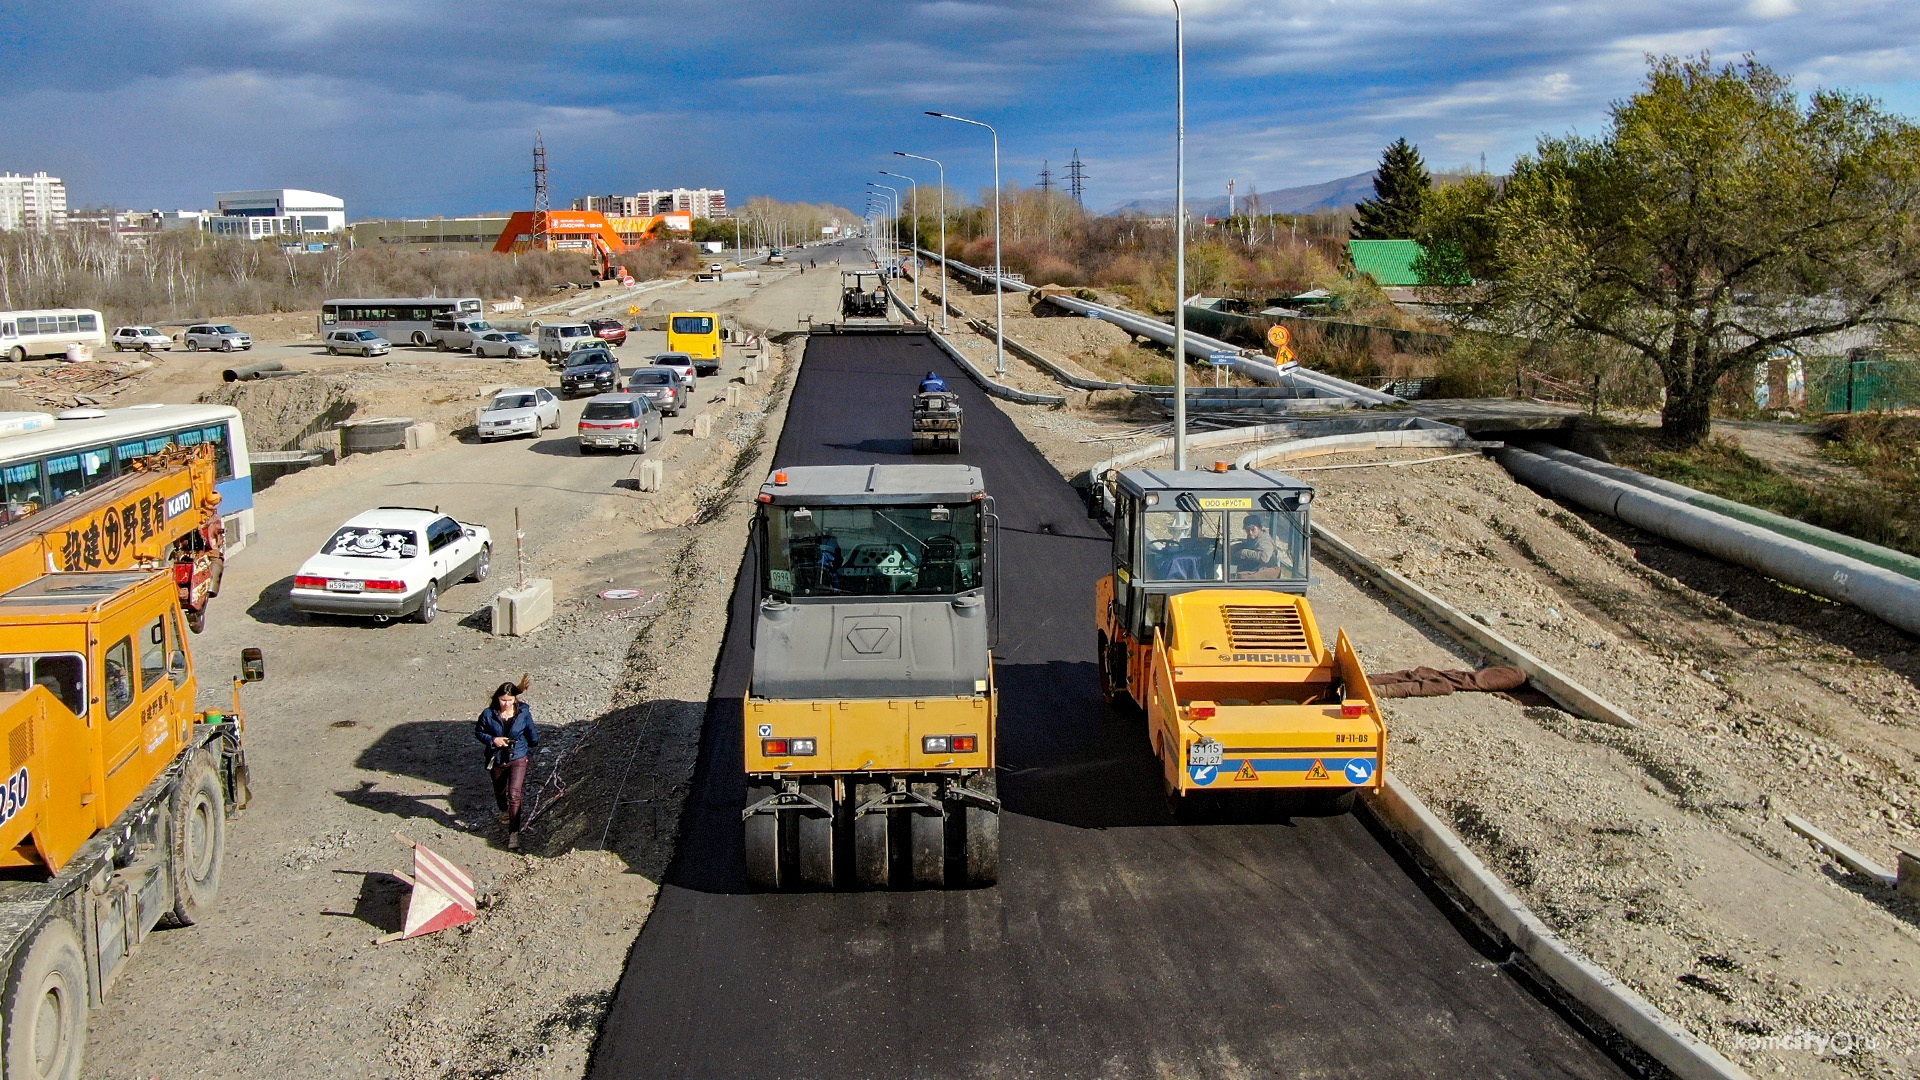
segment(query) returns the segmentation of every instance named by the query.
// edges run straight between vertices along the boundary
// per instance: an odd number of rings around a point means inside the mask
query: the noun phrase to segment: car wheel
[[[224,342],[219,347],[219,351],[224,352],[229,352],[233,351],[232,343]]]
[[[328,346],[325,351],[330,355],[338,356],[338,349],[332,346]]]
[[[113,342],[112,347],[113,351],[118,352],[124,351],[122,344],[118,342]]]
[[[490,573],[490,545],[483,545],[479,554],[476,559],[473,569],[469,576],[469,580],[476,583],[485,581]]]
[[[186,349],[190,352],[197,352],[199,347],[197,341],[190,339],[186,342]]]
[[[431,623],[437,615],[437,582],[429,581],[423,595],[421,604],[414,615],[416,621],[423,624]]]

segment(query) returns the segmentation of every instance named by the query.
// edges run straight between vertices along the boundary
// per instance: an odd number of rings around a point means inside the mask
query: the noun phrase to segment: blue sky
[[[350,215],[464,213],[529,206],[529,153],[535,128],[549,147],[556,206],[577,195],[663,186],[725,186],[736,203],[752,193],[859,207],[861,184],[896,166],[928,183],[895,149],[942,158],[952,185],[976,193],[992,181],[986,132],[922,115],[929,108],[978,117],[1000,127],[1004,178],[1030,185],[1045,158],[1058,170],[1076,146],[1088,166],[1090,207],[1172,193],[1172,5],[1166,0],[1091,0],[1075,3],[656,0],[74,0],[34,0],[10,10],[0,169],[63,175],[74,206],[206,207],[214,190],[289,186],[344,196]],[[1920,116],[1920,3],[1908,0],[1581,0],[1542,4],[1495,0],[1187,0],[1190,195],[1218,196],[1229,178],[1268,191],[1364,171],[1389,140],[1406,135],[1438,169],[1485,159],[1498,172],[1543,131],[1598,130],[1609,102],[1634,91],[1648,52],[1752,54],[1809,87],[1841,85],[1878,96],[1892,109]]]

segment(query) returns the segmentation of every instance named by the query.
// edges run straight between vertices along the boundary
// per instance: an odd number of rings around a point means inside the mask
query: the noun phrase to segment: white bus
[[[88,309],[39,309],[35,310],[0,311],[0,356],[11,362],[21,362],[35,357],[64,356],[69,345],[78,343],[104,349],[107,337],[100,311]]]
[[[78,409],[52,416],[36,413],[0,413],[0,524],[7,524],[121,476],[129,461],[174,446],[209,444],[215,447],[216,483],[229,552],[240,550],[254,535],[254,501],[246,439],[240,412],[231,406],[152,404],[113,409]]]
[[[323,302],[318,320],[319,334],[323,341],[328,332],[337,329],[371,329],[394,344],[408,342],[417,346],[429,344],[428,333],[434,318],[454,314],[482,314],[482,301],[476,297],[446,298],[399,298],[334,299]]]

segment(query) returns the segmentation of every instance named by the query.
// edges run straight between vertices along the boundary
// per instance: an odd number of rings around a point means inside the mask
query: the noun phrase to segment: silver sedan
[[[482,440],[524,435],[538,436],[540,431],[557,427],[560,419],[559,400],[547,389],[540,387],[519,387],[499,390],[491,402],[476,416],[476,434]]]
[[[483,357],[496,356],[506,358],[529,358],[538,354],[538,345],[525,335],[512,332],[490,331],[479,335],[475,338],[473,348],[476,356]]]

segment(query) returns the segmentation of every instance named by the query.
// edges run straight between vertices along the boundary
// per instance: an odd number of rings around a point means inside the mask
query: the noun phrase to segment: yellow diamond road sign
[[[631,305],[628,310],[628,315],[638,315],[640,311],[637,305]]]

